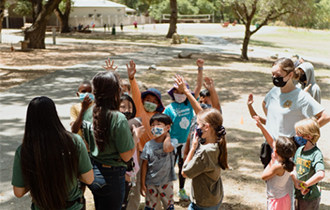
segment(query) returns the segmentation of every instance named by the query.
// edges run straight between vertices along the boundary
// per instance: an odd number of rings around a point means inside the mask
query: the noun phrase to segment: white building
[[[136,10],[130,8],[124,5],[116,3],[111,1],[103,0],[74,0],[74,4],[73,4],[71,13],[70,14],[69,24],[76,27],[80,23],[85,26],[94,23],[96,27],[101,27],[105,24],[114,25],[112,24],[120,25],[121,23],[125,25],[131,24],[137,17],[131,15],[136,13]]]

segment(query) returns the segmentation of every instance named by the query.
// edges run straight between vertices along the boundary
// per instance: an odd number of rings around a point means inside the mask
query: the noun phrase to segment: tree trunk
[[[250,38],[252,34],[251,35],[250,27],[252,19],[253,18],[248,18],[246,22],[245,23],[245,34],[244,38],[243,43],[241,54],[241,58],[244,60],[249,60],[247,53],[248,51],[248,46]]]
[[[41,13],[42,7],[42,0],[33,0],[31,1],[32,5],[32,23],[35,23],[37,19],[39,14]]]
[[[4,15],[5,6],[6,0],[1,0],[0,5],[0,34],[2,30],[2,26]]]
[[[25,40],[29,40],[28,48],[43,49],[45,49],[45,42],[44,44],[45,37],[45,33],[47,24],[50,17],[55,8],[57,8],[59,3],[62,1],[60,0],[53,0],[51,1],[49,0],[42,8],[38,14],[39,15],[35,14],[36,18],[34,21],[32,26],[25,30]],[[34,11],[35,13],[35,8],[39,8],[38,6],[34,5],[33,4]],[[38,0],[34,0],[33,3],[38,3]]]
[[[62,14],[58,7],[57,7],[54,11],[59,21],[60,21],[61,33],[68,33],[70,32],[69,21],[69,17],[71,9],[71,0],[66,0],[66,5],[64,14]]]
[[[170,25],[168,33],[166,37],[167,38],[172,38],[172,36],[175,32],[176,31],[177,17],[177,0],[170,0],[171,13],[170,20]]]

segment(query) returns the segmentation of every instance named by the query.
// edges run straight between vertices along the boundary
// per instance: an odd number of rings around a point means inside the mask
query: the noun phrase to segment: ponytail
[[[216,128],[215,131],[218,138],[218,145],[220,152],[219,159],[219,163],[220,167],[224,170],[230,168],[228,167],[227,156],[226,138],[225,137],[226,133],[225,128],[222,126],[220,126]]]
[[[291,159],[292,158],[286,158],[282,163],[282,165],[283,169],[289,172],[292,172],[295,164],[294,163]]]

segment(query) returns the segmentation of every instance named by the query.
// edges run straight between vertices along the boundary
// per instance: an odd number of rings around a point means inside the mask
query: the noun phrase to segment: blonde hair
[[[208,123],[214,130],[215,134],[217,137],[217,141],[220,152],[220,154],[218,160],[220,166],[223,170],[228,169],[227,156],[226,138],[225,135],[226,135],[225,128],[221,125],[223,125],[223,119],[221,114],[218,109],[213,108],[209,108],[198,113],[198,119],[205,123]]]
[[[317,142],[320,137],[320,127],[315,117],[311,118],[308,118],[301,120],[295,124],[295,129],[297,134],[301,135],[304,137],[309,135],[310,137],[311,135],[311,141],[314,145]]]

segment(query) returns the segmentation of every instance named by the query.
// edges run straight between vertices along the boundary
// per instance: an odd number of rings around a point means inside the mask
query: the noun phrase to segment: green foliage
[[[32,5],[30,1],[28,0],[21,0],[17,1],[16,7],[13,9],[13,13],[14,12],[18,15],[24,16],[28,16],[31,15],[32,11]]]
[[[178,6],[177,4],[178,14],[192,15],[197,14],[198,14],[199,10],[199,8],[194,5],[188,0],[178,0],[177,2]]]
[[[74,0],[62,0],[58,6],[58,7],[61,12],[61,13],[65,13],[66,7],[66,1],[70,1],[71,5],[71,10],[72,12],[72,8],[74,4]]]
[[[199,14],[214,14],[212,13],[216,11],[216,5],[214,3],[207,0],[197,0],[196,5],[198,9],[199,7]]]

